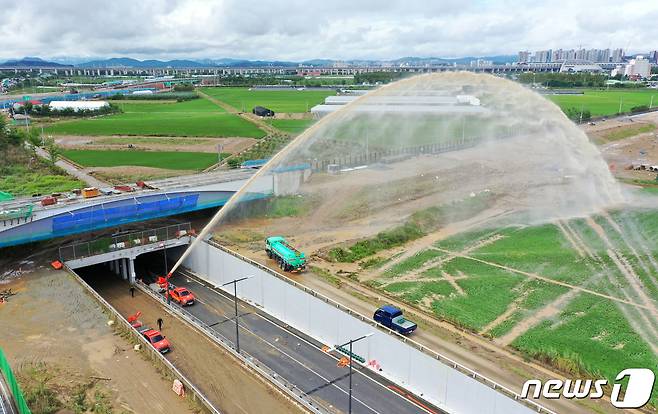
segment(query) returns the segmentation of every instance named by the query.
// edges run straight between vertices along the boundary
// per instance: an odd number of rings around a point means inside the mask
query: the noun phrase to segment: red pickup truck
[[[170,351],[170,344],[168,340],[158,331],[150,328],[143,329],[139,331],[155,349],[164,354]]]
[[[181,287],[175,287],[171,285],[170,286],[169,294],[173,300],[183,306],[189,305],[193,305],[195,301],[195,297],[187,288]]]

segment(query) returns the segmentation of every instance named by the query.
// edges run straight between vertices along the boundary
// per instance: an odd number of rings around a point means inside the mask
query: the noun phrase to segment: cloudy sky
[[[448,57],[513,54],[522,49],[621,47],[632,52],[658,49],[658,1],[590,0],[529,1],[361,0],[298,1],[252,0],[26,0],[0,0],[0,58],[15,58],[24,56],[93,58],[126,56],[141,59],[209,58],[213,59],[225,57],[256,59],[302,60],[316,58],[347,59],[391,59],[405,56]]]

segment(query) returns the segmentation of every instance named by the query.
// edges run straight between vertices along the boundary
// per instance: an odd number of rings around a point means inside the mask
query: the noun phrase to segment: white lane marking
[[[265,339],[259,336],[248,328],[243,324],[238,324],[242,329],[253,336],[258,340],[260,340],[279,352],[286,357],[295,362],[327,383],[336,388],[348,396],[349,393],[331,380],[323,376],[305,364],[299,361],[282,349]],[[359,399],[353,396],[353,400],[356,401],[372,412],[378,414],[382,414]],[[220,309],[216,309],[214,306],[208,305],[208,308],[222,316],[226,317],[225,313]],[[221,298],[227,298],[217,292],[197,282],[200,285],[207,289],[211,293]],[[274,326],[286,332],[284,329],[277,325]],[[262,316],[257,315],[263,319]]]
[[[325,352],[314,344],[293,332],[288,330],[256,312],[252,312],[252,314],[273,325],[279,329],[297,338],[323,354],[328,356],[336,361],[340,360],[333,355]],[[409,403],[426,413],[431,413],[433,412],[398,393],[371,377],[365,374],[359,370],[355,370],[356,373],[368,379],[382,388],[391,394]],[[228,301],[227,297],[208,286],[196,280],[190,279],[193,282],[204,288],[215,295]],[[279,349],[247,328],[244,324],[238,324],[241,328],[274,347],[275,349]],[[233,318],[228,318],[227,314],[211,305],[210,304],[206,305],[220,314],[229,320]],[[304,366],[312,372],[314,371]],[[246,306],[241,304],[244,309]]]

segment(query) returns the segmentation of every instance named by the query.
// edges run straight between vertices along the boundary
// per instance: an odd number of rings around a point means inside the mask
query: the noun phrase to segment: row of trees
[[[7,119],[2,115],[0,115],[0,169],[9,165],[13,160],[9,155],[11,151],[20,151],[28,148],[36,155],[36,148],[43,147],[49,155],[49,163],[53,166],[61,154],[61,150],[56,144],[52,137],[43,139],[38,129],[32,128],[28,130],[16,128],[9,125]]]
[[[354,75],[354,80],[355,84],[364,84],[389,83],[400,79],[403,77],[410,75],[405,73],[399,72],[370,72],[368,73],[362,73]]]
[[[20,113],[26,113],[30,115],[37,116],[75,117],[88,117],[100,115],[104,115],[118,113],[122,112],[120,108],[116,105],[111,103],[107,106],[94,110],[83,109],[76,111],[72,108],[68,108],[57,110],[52,109],[47,105],[34,105],[30,102],[26,102],[21,110],[17,111]]]
[[[118,94],[106,97],[106,99],[111,100],[155,100],[153,101],[162,100],[175,100],[178,102],[188,101],[191,100],[200,98],[195,92],[163,92],[165,93],[149,94],[126,94]]]
[[[568,118],[576,122],[585,122],[591,120],[591,113],[589,109],[583,108],[578,108],[570,107],[563,110]]]
[[[563,87],[567,88],[574,87],[604,87],[608,76],[603,74],[581,73],[533,73],[526,72],[519,74],[518,79],[520,83],[530,84],[534,83],[543,85],[547,87]]]

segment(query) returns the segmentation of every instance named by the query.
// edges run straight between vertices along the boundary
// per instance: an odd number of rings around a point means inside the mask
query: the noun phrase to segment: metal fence
[[[164,227],[112,236],[104,237],[90,241],[59,247],[59,254],[60,260],[64,262],[66,261],[78,259],[145,245],[159,243],[168,240],[176,239],[191,233],[191,223],[184,223]]]
[[[7,383],[8,384],[16,404],[19,414],[31,414],[20,388],[12,371],[8,361],[2,349],[0,347],[0,371],[3,373]]]
[[[397,148],[380,149],[361,153],[350,154],[337,158],[314,160],[310,161],[312,170],[316,172],[321,171],[326,171],[328,165],[336,165],[340,168],[348,168],[377,162],[382,163],[389,161],[393,161],[399,157],[410,156],[415,156],[425,154],[436,154],[468,148],[475,146],[477,143],[483,140],[478,137],[463,137],[465,138],[454,139],[439,143],[430,144]]]

